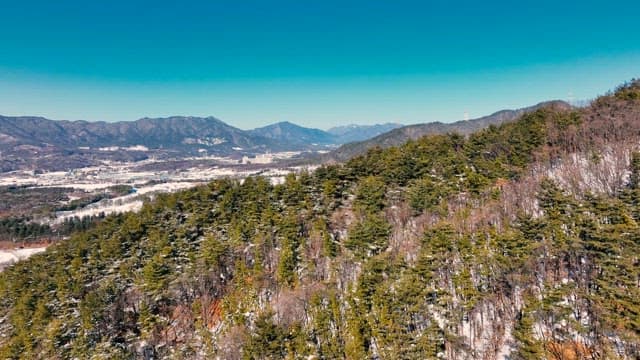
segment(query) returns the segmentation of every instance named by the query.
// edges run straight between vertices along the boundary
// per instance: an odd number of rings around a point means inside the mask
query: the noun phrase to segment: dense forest
[[[46,241],[57,241],[75,232],[87,230],[95,226],[99,221],[105,217],[105,213],[100,213],[94,216],[86,215],[82,217],[77,216],[65,218],[63,222],[53,227],[47,224],[41,224],[33,221],[28,217],[16,217],[0,218],[0,241],[25,244]]]
[[[12,359],[123,358],[228,359],[509,359],[640,359],[640,82],[633,81],[579,109],[542,108],[506,125],[492,126],[468,136],[454,134],[430,136],[389,149],[375,149],[344,164],[326,165],[314,171],[288,175],[284,184],[274,185],[262,177],[249,177],[242,181],[225,179],[179,193],[160,195],[136,213],[108,216],[100,224],[6,269],[0,276],[0,357]]]

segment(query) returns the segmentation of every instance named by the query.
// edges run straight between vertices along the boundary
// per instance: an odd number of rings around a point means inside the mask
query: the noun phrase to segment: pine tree
[[[545,354],[543,345],[533,332],[534,321],[535,301],[531,295],[529,295],[523,299],[525,306],[520,312],[515,326],[513,331],[513,335],[518,344],[516,353],[514,354],[514,358],[520,360],[536,360],[545,358]]]
[[[347,239],[344,246],[353,251],[357,257],[362,258],[373,256],[385,250],[388,244],[390,233],[390,225],[385,221],[381,215],[367,215],[362,221],[355,224],[350,228]]]

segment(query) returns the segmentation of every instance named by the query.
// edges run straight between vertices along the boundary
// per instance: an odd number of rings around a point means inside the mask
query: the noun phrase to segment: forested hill
[[[465,137],[453,134],[426,137],[384,150],[376,149],[347,163],[289,176],[284,184],[274,186],[261,177],[240,181],[222,180],[184,192],[160,196],[137,213],[108,217],[102,224],[0,273],[0,358],[193,359],[441,359],[637,359],[640,355],[640,155],[636,152],[640,139],[640,82],[631,82],[580,110],[539,109],[511,123],[490,127]]]
[[[325,158],[329,160],[340,161],[345,161],[354,157],[365,153],[370,149],[377,147],[386,148],[394,146],[399,146],[410,140],[416,140],[422,137],[430,135],[445,134],[455,132],[463,135],[467,135],[492,125],[499,125],[516,120],[525,114],[544,107],[552,107],[562,110],[569,110],[571,105],[563,101],[556,100],[544,102],[531,106],[514,110],[503,110],[476,119],[462,120],[451,123],[434,122],[398,127],[387,132],[351,143],[347,143],[326,155]]]

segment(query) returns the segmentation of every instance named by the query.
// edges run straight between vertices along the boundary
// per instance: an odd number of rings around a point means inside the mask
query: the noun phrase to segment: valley
[[[3,2],[0,34],[0,360],[640,360],[640,81],[639,0],[602,3],[559,1],[508,2],[358,1],[50,1]]]
[[[396,123],[373,125],[347,125],[324,130],[307,128],[288,122],[282,122],[247,131],[241,130],[212,117],[205,118],[181,116],[112,123],[79,121],[59,121],[36,117],[0,117],[0,205],[0,221],[7,224],[0,234],[0,243],[12,246],[54,242],[69,237],[75,230],[85,230],[95,225],[108,215],[139,210],[145,202],[152,201],[157,194],[176,192],[222,178],[243,179],[249,176],[263,176],[273,184],[283,183],[286,174],[312,170],[320,166],[364,154],[373,147],[387,147],[426,135],[453,132],[468,133],[474,130],[514,121],[519,116],[546,106],[554,106],[560,109],[571,108],[567,103],[555,101],[515,110],[503,110],[488,116],[449,124],[433,123],[406,126]]]
[[[485,127],[465,136],[457,133],[433,134],[384,149],[378,147],[344,162],[307,168],[252,164],[228,168],[202,167],[159,171],[158,164],[118,165],[55,173],[15,173],[4,179],[24,184],[6,194],[29,197],[28,186],[45,198],[65,198],[51,219],[114,206],[112,214],[75,223],[61,222],[76,230],[43,251],[40,245],[0,253],[7,262],[32,255],[5,268],[0,274],[0,354],[8,358],[95,356],[104,358],[275,359],[285,358],[410,359],[634,359],[640,356],[640,295],[638,259],[640,243],[640,82],[632,81],[580,108],[547,105],[502,124]],[[102,191],[106,198],[81,199],[60,193],[58,186],[75,186],[74,191]],[[33,225],[22,233],[47,231]],[[117,212],[122,204],[138,212]]]
[[[246,156],[239,160],[222,157],[210,157],[187,158],[172,162],[154,159],[149,159],[131,163],[123,162],[104,162],[98,166],[76,168],[68,171],[17,171],[0,173],[0,202],[4,204],[1,208],[0,219],[8,219],[25,218],[28,224],[38,224],[51,229],[38,234],[22,233],[0,234],[0,242],[9,247],[11,243],[24,245],[45,241],[57,241],[67,236],[69,231],[59,231],[65,222],[87,219],[101,219],[108,215],[139,210],[145,202],[151,201],[158,193],[169,193],[197,186],[221,178],[239,179],[260,175],[270,180],[274,184],[282,183],[286,175],[293,172],[311,171],[318,166],[311,165],[291,165],[286,162],[300,155],[300,151],[279,153],[259,154],[250,158]]]

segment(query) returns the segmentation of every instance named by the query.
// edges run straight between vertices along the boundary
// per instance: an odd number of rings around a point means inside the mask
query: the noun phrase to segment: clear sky
[[[171,115],[215,116],[239,128],[250,128],[282,120],[320,128],[350,123],[454,121],[462,118],[465,111],[475,118],[501,109],[527,106],[547,99],[568,99],[570,91],[576,99],[590,99],[640,74],[640,1],[427,1],[364,1],[244,0],[175,1],[0,0],[0,115],[39,115],[55,119],[122,120]]]

